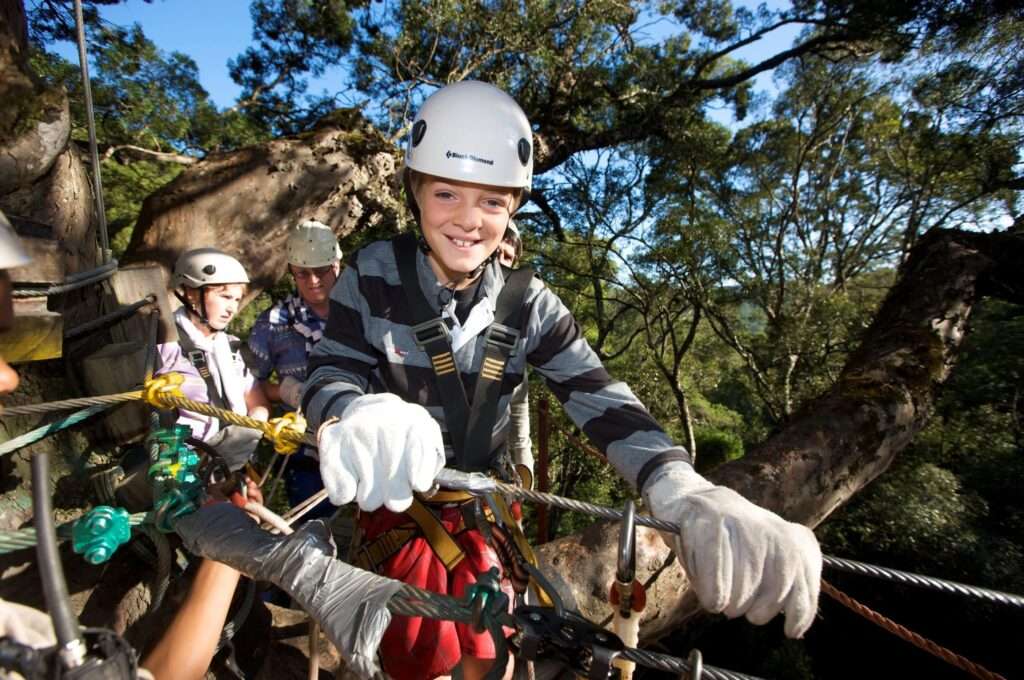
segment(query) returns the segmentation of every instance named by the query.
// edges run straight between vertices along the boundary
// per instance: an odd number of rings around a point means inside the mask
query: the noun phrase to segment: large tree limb
[[[100,160],[107,160],[113,157],[122,160],[126,158],[137,160],[162,162],[183,165],[193,165],[200,160],[196,157],[174,152],[161,152],[133,145],[119,145],[107,147]]]
[[[709,477],[789,519],[814,527],[882,472],[926,424],[936,395],[955,365],[973,306],[984,296],[993,296],[1019,303],[1024,302],[1024,278],[1020,274],[1020,262],[1024,262],[1024,235],[1007,233],[986,234],[934,229],[918,243],[901,269],[901,275],[831,391],[801,409],[783,430],[744,459],[718,467]],[[601,522],[580,535],[564,538],[539,548],[546,567],[561,576],[559,586],[567,598],[586,615],[600,620],[609,612],[603,600],[614,568],[616,528]],[[699,611],[678,564],[666,569],[649,595],[642,633],[645,640],[660,637]],[[638,578],[642,581],[665,562],[669,549],[650,532],[642,531],[638,541]]]
[[[339,236],[384,223],[397,223],[402,210],[392,190],[395,163],[394,150],[356,112],[341,110],[310,132],[225,153],[212,154],[187,168],[173,181],[146,199],[123,262],[155,262],[169,268],[182,251],[201,246],[216,246],[241,258],[254,284],[249,296],[276,282],[285,272],[285,240],[290,229],[303,220],[315,219],[330,225]]]

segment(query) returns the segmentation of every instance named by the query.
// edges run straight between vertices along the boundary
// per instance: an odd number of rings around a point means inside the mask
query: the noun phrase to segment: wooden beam
[[[61,314],[46,310],[46,298],[14,299],[14,323],[10,330],[0,335],[0,356],[10,363],[15,364],[62,357],[63,319]]]

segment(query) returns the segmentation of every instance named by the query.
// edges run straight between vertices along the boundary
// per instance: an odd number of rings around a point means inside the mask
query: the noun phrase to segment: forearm
[[[281,401],[280,392],[280,388],[278,383],[272,383],[268,381],[261,381],[258,383],[267,400],[272,403],[279,402]]]
[[[250,416],[260,420],[267,420],[271,404],[263,390],[258,383],[253,383],[253,385],[246,393],[245,397],[247,409]]]
[[[204,559],[198,570],[187,598],[178,611],[166,633],[143,661],[142,666],[150,671],[157,680],[167,679],[198,680],[203,678],[214,655],[240,575],[238,571],[218,562]]]

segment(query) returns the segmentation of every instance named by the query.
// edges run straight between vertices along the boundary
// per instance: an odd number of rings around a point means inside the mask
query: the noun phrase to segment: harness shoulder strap
[[[184,330],[179,328],[178,341],[184,355],[196,370],[206,384],[208,400],[211,405],[219,408],[229,410],[214,380],[208,364],[206,353],[195,345]]]
[[[487,471],[491,465],[491,447],[494,423],[497,417],[497,405],[499,400],[508,358],[515,353],[522,323],[522,314],[526,294],[535,273],[528,267],[506,273],[506,282],[496,301],[495,320],[487,330],[484,355],[476,382],[465,443],[460,462],[460,469],[467,471]]]
[[[422,291],[416,267],[418,246],[415,237],[410,233],[395,238],[392,242],[402,286],[416,323],[411,329],[417,345],[427,353],[433,368],[445,415],[448,433],[457,456],[462,456],[469,410],[465,390],[451,350],[448,327],[427,300]]]

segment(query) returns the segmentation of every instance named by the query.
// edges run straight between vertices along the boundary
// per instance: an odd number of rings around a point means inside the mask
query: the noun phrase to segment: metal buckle
[[[440,339],[446,340],[451,336],[447,326],[440,317],[414,325],[410,328],[418,348],[425,349],[425,346]]]
[[[491,324],[488,330],[487,341],[490,344],[505,348],[509,350],[509,356],[515,355],[516,351],[516,345],[520,335],[519,331],[505,325],[496,322]]]

